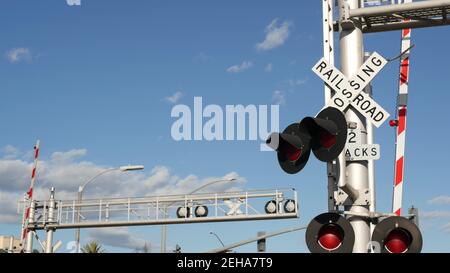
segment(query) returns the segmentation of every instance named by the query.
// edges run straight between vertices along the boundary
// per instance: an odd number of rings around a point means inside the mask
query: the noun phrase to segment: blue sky
[[[30,151],[36,139],[41,139],[41,159],[45,162],[41,181],[41,198],[47,198],[45,190],[55,181],[52,175],[63,164],[60,170],[73,170],[58,177],[57,184],[68,198],[96,169],[133,163],[146,165],[144,173],[132,177],[140,181],[161,171],[174,180],[196,176],[195,183],[232,173],[241,177],[241,187],[248,189],[294,187],[299,191],[301,218],[293,220],[169,226],[168,245],[180,244],[185,251],[204,251],[218,246],[217,240],[208,233],[211,229],[229,243],[252,237],[260,230],[272,231],[288,226],[305,225],[316,215],[326,210],[326,186],[325,165],[312,158],[304,170],[296,175],[285,174],[278,166],[275,154],[259,151],[259,141],[174,141],[169,133],[174,119],[170,115],[174,102],[192,106],[194,96],[202,96],[204,104],[265,105],[280,102],[280,128],[309,115],[314,115],[323,106],[323,87],[320,79],[311,72],[311,68],[322,56],[321,1],[166,1],[82,0],[81,6],[68,6],[65,1],[31,1],[17,0],[4,3],[0,12],[1,35],[0,52],[0,145],[1,149],[0,190],[4,200],[25,191],[29,181]],[[450,149],[446,142],[439,144],[450,131],[446,107],[450,98],[447,81],[450,71],[447,64],[450,56],[447,46],[450,41],[449,29],[444,27],[412,30],[412,42],[417,46],[412,50],[404,196],[404,206],[416,205],[424,214],[421,220],[425,252],[450,252],[450,192],[446,170]],[[383,154],[376,165],[378,211],[390,211],[394,161],[394,130],[385,124],[374,132]],[[374,98],[393,116],[397,89],[398,62],[391,62],[374,80]],[[400,32],[365,35],[365,48],[389,58],[399,54]],[[306,252],[303,231],[268,240],[268,251]],[[128,233],[159,246],[160,227],[129,228]],[[265,39],[270,23],[289,32],[272,48],[257,48]],[[120,194],[125,189],[108,187],[106,181],[99,181],[99,186],[86,195],[97,198],[103,194]],[[19,226],[8,218],[0,223],[0,234],[19,234]],[[73,231],[60,231],[56,237],[66,242],[72,240]],[[255,251],[255,245],[248,245],[238,251]],[[105,246],[112,251],[128,251],[128,249]],[[85,173],[77,172],[79,166],[91,168]],[[82,238],[87,241],[90,230],[84,230]],[[124,173],[118,179],[123,182],[129,179]],[[59,154],[68,159],[61,164]]]

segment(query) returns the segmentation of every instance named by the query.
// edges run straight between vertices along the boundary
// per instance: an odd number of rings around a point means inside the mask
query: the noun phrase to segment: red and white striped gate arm
[[[409,51],[401,56],[400,63],[399,92],[397,102],[397,110],[396,114],[397,118],[393,125],[396,126],[396,158],[394,176],[393,208],[393,213],[399,216],[401,215],[402,202],[404,175],[405,148],[407,103],[409,76]],[[402,29],[401,48],[401,53],[411,47],[411,29]],[[405,0],[404,3],[412,2],[412,0]]]
[[[31,182],[30,186],[26,194],[26,200],[29,204],[26,210],[25,216],[22,225],[22,232],[21,237],[22,243],[24,242],[27,234],[27,228],[26,228],[29,218],[29,217],[31,202],[33,199],[33,191],[36,179],[36,171],[38,162],[39,150],[39,146],[40,142],[38,139],[34,148],[35,151],[33,169],[32,167]]]

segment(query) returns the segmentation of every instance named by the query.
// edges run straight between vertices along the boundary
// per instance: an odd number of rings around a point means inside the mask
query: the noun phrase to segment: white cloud
[[[305,79],[298,79],[296,80],[290,79],[289,78],[288,83],[290,87],[294,87],[302,85],[306,83],[308,81]]]
[[[442,228],[443,230],[444,231],[448,233],[450,233],[450,223],[445,224]]]
[[[434,198],[428,201],[430,204],[445,205],[450,205],[450,196],[443,195]]]
[[[10,145],[6,145],[2,150],[2,151],[4,154],[3,158],[8,159],[14,159],[18,158],[21,154],[19,150],[16,148]]]
[[[234,178],[238,179],[232,183],[217,183],[205,189],[207,191],[215,191],[238,190],[246,182],[245,178],[241,177],[235,172],[231,172],[221,177],[214,177],[200,178],[192,174],[182,178],[172,173],[167,166],[157,166],[147,171],[125,172],[110,172],[96,178],[95,182],[89,185],[84,192],[84,198],[105,197],[150,196],[188,193],[206,183],[213,181]],[[42,155],[38,163],[36,184],[33,197],[40,200],[48,198],[50,186],[56,188],[56,198],[62,200],[74,200],[79,186],[99,173],[109,168],[109,166],[101,166],[92,162],[80,160],[87,154],[87,149],[75,149],[65,152],[54,152],[48,161]],[[33,159],[8,159],[0,157],[0,223],[20,223],[21,215],[17,214],[17,201],[21,200],[29,186]]]
[[[170,172],[168,168],[163,166],[157,166],[152,169],[150,176],[144,181],[146,187],[150,189],[156,189],[161,186],[170,179]]]
[[[12,63],[16,63],[22,61],[28,61],[28,62],[32,60],[32,55],[30,49],[22,47],[18,48],[14,48],[7,52],[6,55],[7,60]]]
[[[428,211],[420,212],[420,218],[422,218],[427,221],[435,221],[439,223],[440,223],[440,229],[445,232],[450,233],[450,222],[448,222],[450,218],[450,211],[446,210],[437,210],[435,211]],[[436,200],[438,204],[441,204],[442,200],[442,198],[440,198]],[[442,223],[446,223],[444,224],[442,226]],[[435,198],[436,199],[431,199],[433,200],[437,199]],[[444,201],[446,201],[445,198]]]
[[[32,164],[18,159],[0,159],[0,189],[3,191],[13,191],[21,189],[25,192],[25,190],[29,185],[31,177],[31,172]]]
[[[273,68],[273,67],[272,63],[268,63],[265,68],[265,72],[272,72]]]
[[[66,3],[70,6],[75,6],[73,5],[80,6],[81,4],[81,0],[66,0]]]
[[[20,194],[16,192],[5,192],[1,190],[0,191],[0,223],[4,224],[7,223],[12,223],[21,224],[21,218],[19,214],[17,212],[17,207],[18,201],[22,199],[24,194]]]
[[[286,103],[285,95],[283,91],[277,90],[275,90],[272,96],[272,100],[274,104],[282,105]]]
[[[234,65],[228,68],[226,71],[230,73],[239,73],[252,67],[253,65],[253,63],[249,61],[244,61],[239,65]]]
[[[129,229],[125,227],[116,227],[114,228],[106,228],[94,229],[89,231],[89,236],[88,241],[96,241],[104,245],[115,247],[132,249],[133,250],[138,249],[142,249],[146,243],[149,249],[151,249],[151,244],[140,238],[130,233]]]
[[[424,218],[425,219],[445,219],[450,218],[450,211],[426,211],[420,213],[420,217]]]
[[[75,149],[65,152],[54,152],[51,156],[52,161],[59,162],[63,163],[72,161],[77,158],[85,156],[87,154],[87,150],[85,149]]]
[[[278,19],[274,19],[266,28],[265,30],[266,36],[264,41],[260,43],[257,44],[256,47],[259,50],[264,51],[276,48],[284,44],[288,38],[290,33],[288,28],[292,25],[290,23],[286,21],[281,24],[278,24]]]
[[[199,52],[195,57],[195,61],[200,62],[207,62],[211,60],[212,58],[212,57],[203,52]]]
[[[178,103],[179,100],[183,97],[183,93],[179,91],[176,92],[171,96],[165,98],[165,101],[170,102],[168,103],[174,104]]]

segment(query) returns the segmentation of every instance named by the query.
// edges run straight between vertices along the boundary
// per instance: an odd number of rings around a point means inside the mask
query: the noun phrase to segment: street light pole
[[[236,178],[229,178],[231,179],[226,179],[218,180],[203,184],[203,185],[196,189],[187,194],[189,195],[192,194],[193,194],[207,187],[217,183],[226,182],[232,182],[236,180]],[[166,251],[166,246],[167,228],[165,224],[162,225],[161,238],[161,253],[165,253]],[[172,204],[170,204],[163,209],[164,217],[165,219],[167,212],[167,208]]]
[[[123,166],[115,168],[111,168],[104,170],[91,178],[84,183],[84,184],[79,186],[78,191],[77,202],[78,206],[77,211],[77,222],[80,222],[81,218],[80,207],[82,200],[82,195],[84,190],[86,186],[100,176],[110,172],[116,171],[120,171],[125,172],[130,171],[143,170],[145,166],[141,165],[130,165],[126,166]],[[77,253],[80,253],[80,228],[77,228],[75,236],[76,245],[77,249]]]
[[[224,243],[223,242],[220,238],[215,232],[211,231],[210,230],[210,234],[215,236],[221,244],[223,248],[224,247],[225,247]]]

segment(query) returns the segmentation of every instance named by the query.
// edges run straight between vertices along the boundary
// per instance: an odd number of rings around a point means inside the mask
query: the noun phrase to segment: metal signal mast
[[[422,239],[418,228],[403,217],[386,217],[392,215],[400,215],[402,192],[407,93],[409,62],[410,37],[411,29],[446,25],[450,25],[450,0],[418,1],[407,0],[403,3],[364,8],[364,1],[356,0],[337,0],[339,19],[333,22],[333,0],[323,0],[323,11],[324,57],[312,70],[326,82],[325,91],[326,105],[335,107],[344,111],[350,132],[354,129],[361,148],[371,144],[371,128],[372,124],[378,127],[385,121],[388,114],[370,98],[371,94],[360,93],[358,79],[374,69],[366,66],[362,34],[398,30],[402,30],[402,47],[400,79],[397,113],[398,118],[393,125],[397,127],[395,180],[394,184],[393,213],[383,215],[375,212],[375,185],[373,179],[373,158],[349,158],[348,153],[352,137],[347,139],[346,158],[341,155],[335,160],[328,162],[328,201],[329,213],[318,216],[310,224],[312,228],[307,231],[307,243],[311,250],[330,252],[350,251],[355,252],[368,252],[368,246],[374,241],[381,243],[381,251],[394,252],[417,252],[421,250]],[[333,31],[339,32],[340,71],[334,68],[334,58]],[[378,123],[376,118],[368,116],[366,110],[373,106],[385,115]],[[347,215],[346,220],[334,212],[342,204],[345,210],[339,214]],[[381,56],[376,61],[371,54],[372,64],[376,65]],[[372,233],[370,223],[377,225]],[[404,244],[389,244],[395,240]],[[353,239],[349,244],[345,237]],[[371,105],[364,109],[363,104]],[[383,66],[381,61],[379,71]],[[348,78],[349,85],[345,85]]]
[[[420,252],[422,247],[422,238],[420,230],[411,220],[400,216],[402,192],[404,143],[406,120],[406,103],[409,55],[409,35],[412,28],[439,26],[450,24],[447,16],[450,12],[450,0],[440,0],[413,2],[398,4],[380,5],[384,1],[344,0],[337,0],[338,19],[333,21],[334,0],[322,0],[323,8],[323,57],[313,66],[312,71],[325,82],[325,106],[316,117],[307,117],[286,127],[282,133],[272,133],[267,141],[268,146],[277,151],[278,162],[283,170],[290,174],[300,172],[306,165],[311,151],[319,160],[327,163],[328,189],[328,212],[319,215],[310,222],[306,231],[306,242],[311,252],[354,252],[363,253],[380,251],[389,253]],[[398,100],[398,120],[397,158],[393,213],[377,213],[375,205],[375,191],[374,160],[380,159],[380,145],[373,143],[373,126],[379,127],[389,118],[389,113],[372,98],[371,80],[393,59],[386,59],[376,52],[365,54],[362,34],[398,30],[403,30],[401,62],[401,79]],[[334,67],[334,31],[339,32],[339,51],[340,69]],[[364,7],[365,2],[379,5],[375,7]]]

